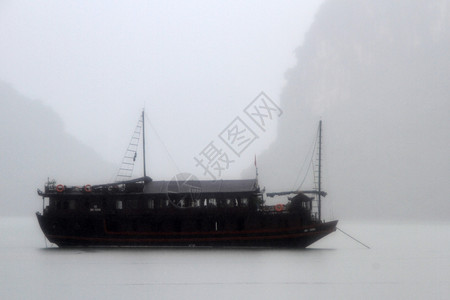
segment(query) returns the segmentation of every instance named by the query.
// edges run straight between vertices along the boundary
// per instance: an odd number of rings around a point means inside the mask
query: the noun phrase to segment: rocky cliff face
[[[0,215],[30,215],[41,207],[41,202],[36,193],[37,187],[42,189],[47,177],[53,178],[62,183],[71,185],[93,183],[104,180],[109,180],[113,170],[112,166],[103,161],[93,150],[82,144],[76,139],[65,132],[63,122],[52,109],[44,105],[39,101],[31,100],[21,95],[7,84],[0,82],[0,174],[0,198],[1,208]]]
[[[443,0],[425,1],[346,0],[342,1],[328,1],[323,4],[303,44],[297,51],[298,64],[287,72],[287,83],[281,96],[281,106],[284,112],[279,124],[278,138],[259,159],[261,183],[271,190],[297,187],[303,176],[299,171],[310,147],[318,120],[322,118],[324,125],[324,183],[330,194],[328,202],[332,200],[335,215],[344,217],[443,218],[450,216],[450,204],[447,199],[450,192],[450,72],[450,4]]]

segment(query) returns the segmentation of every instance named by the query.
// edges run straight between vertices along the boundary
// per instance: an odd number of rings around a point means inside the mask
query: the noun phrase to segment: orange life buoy
[[[87,186],[86,184],[84,188],[85,192],[91,192],[92,190],[92,186],[88,184]]]
[[[56,186],[56,191],[61,193],[62,192],[64,191],[64,185],[60,184]]]
[[[283,211],[284,207],[284,205],[282,204],[277,204],[275,205],[275,209],[278,213],[279,212]]]

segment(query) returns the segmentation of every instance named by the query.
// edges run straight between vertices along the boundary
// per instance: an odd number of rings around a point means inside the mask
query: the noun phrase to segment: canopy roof
[[[153,181],[145,183],[144,193],[151,194],[174,193],[231,193],[258,192],[259,190],[258,184],[256,179],[247,179],[245,180],[198,180],[176,181]]]

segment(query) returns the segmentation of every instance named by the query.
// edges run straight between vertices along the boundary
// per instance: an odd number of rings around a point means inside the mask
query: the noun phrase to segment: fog
[[[260,184],[268,191],[298,188],[306,170],[302,166],[314,140],[318,121],[322,118],[324,126],[324,185],[329,194],[325,199],[326,216],[338,218],[372,218],[447,219],[450,213],[450,206],[445,199],[449,193],[450,163],[448,152],[450,148],[450,61],[448,51],[450,47],[450,7],[446,1],[299,1],[227,3],[194,2],[92,2],[3,1],[0,5],[0,96],[1,193],[2,215],[30,215],[41,204],[35,192],[49,177],[68,184],[96,183],[113,179],[141,111],[145,107],[149,129],[147,133],[148,167],[150,176],[156,180],[170,178],[180,172],[190,172],[201,178],[210,179],[194,160],[212,141],[226,151],[234,161],[218,178],[255,177],[254,160],[256,154]],[[219,136],[237,117],[254,131],[254,142],[234,154]],[[245,111],[262,92],[277,110],[262,128]],[[312,181],[307,179],[301,188],[310,188]]]
[[[276,170],[268,173],[261,171],[261,180],[272,187],[294,188],[296,183],[289,178],[296,178],[314,134],[314,128],[321,117],[324,123],[324,163],[325,167],[324,184],[330,195],[327,202],[329,215],[336,215],[341,217],[430,219],[439,218],[448,219],[450,212],[449,196],[450,162],[449,156],[450,142],[450,56],[450,7],[446,1],[331,1],[323,5],[307,35],[303,45],[297,49],[298,64],[287,72],[287,84],[281,96],[281,107],[285,113],[280,120],[277,139],[261,158],[260,169]],[[273,161],[271,157],[284,157]]]
[[[257,0],[239,4],[204,1],[167,1],[101,2],[79,1],[68,3],[37,1],[32,3],[2,2],[0,37],[4,46],[0,51],[0,78],[28,97],[40,100],[54,109],[63,120],[66,131],[99,153],[104,159],[114,163],[120,160],[140,112],[144,105],[151,121],[182,169],[191,169],[194,155],[226,126],[251,101],[262,91],[278,100],[284,82],[283,73],[296,62],[294,50],[301,42],[321,1],[311,1],[301,4],[290,1],[260,4]],[[159,147],[151,136],[149,148]],[[158,152],[149,159],[162,155]],[[180,152],[180,143],[186,150]],[[155,165],[161,170],[168,167]]]
[[[204,174],[195,164],[194,157],[226,127],[263,90],[277,102],[284,82],[283,73],[295,63],[295,48],[301,41],[322,1],[265,3],[250,1],[243,3],[212,3],[208,1],[116,2],[102,1],[98,2],[82,1],[68,3],[37,1],[32,3],[17,1],[2,1],[0,5],[0,80],[4,82],[2,86],[3,133],[1,142],[3,150],[2,161],[3,190],[1,199],[9,209],[1,214],[12,214],[14,206],[26,215],[37,208],[30,204],[36,202],[35,190],[49,177],[62,183],[81,184],[93,181],[110,181],[117,171],[141,110],[145,107],[148,120],[154,127],[147,131],[148,171],[154,179],[169,179],[180,171]],[[241,161],[224,176],[239,177],[242,170],[254,160],[254,155],[266,146],[275,133],[275,122],[270,132],[256,142]],[[66,146],[60,134],[81,144],[81,148],[90,148],[92,153],[84,153],[75,146]],[[22,105],[6,111],[18,98],[22,99]],[[12,176],[12,173],[21,173],[22,177]],[[73,155],[67,152],[61,148],[69,148]],[[97,174],[95,179],[85,174]],[[135,176],[142,175],[137,168]]]

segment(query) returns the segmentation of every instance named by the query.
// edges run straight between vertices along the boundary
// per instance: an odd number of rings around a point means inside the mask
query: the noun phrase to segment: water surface
[[[446,299],[450,293],[450,223],[358,223],[340,222],[339,227],[369,245],[372,249],[367,249],[338,231],[304,250],[251,249],[159,248],[109,248],[59,249],[45,241],[36,220],[31,218],[0,218],[0,299],[129,299],[134,298],[169,299],[375,299]]]

